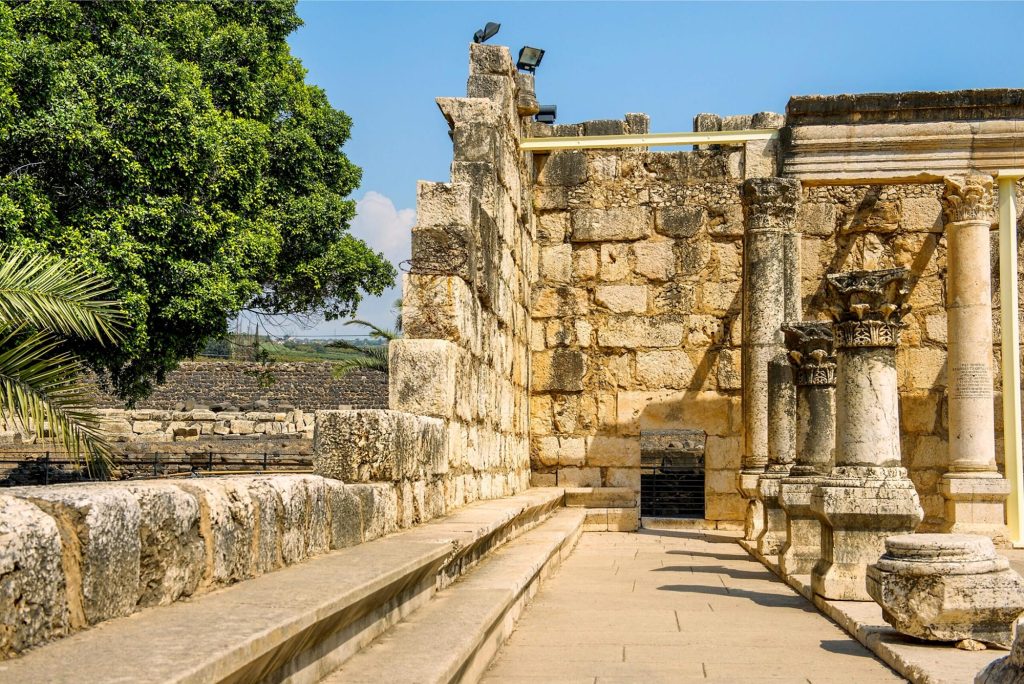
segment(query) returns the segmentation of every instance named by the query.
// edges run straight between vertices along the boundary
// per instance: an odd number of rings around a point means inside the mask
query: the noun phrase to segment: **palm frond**
[[[103,278],[85,271],[67,260],[0,247],[0,322],[12,325],[26,324],[34,329],[96,341],[102,344],[116,342],[122,338],[120,330],[123,320],[119,302],[102,297],[111,293],[112,288]]]
[[[355,370],[373,370],[388,373],[389,366],[388,345],[383,345],[371,347],[362,347],[346,342],[334,342],[331,346],[348,349],[357,353],[351,357],[334,362],[334,366],[332,370],[334,377],[339,378]]]
[[[58,439],[70,455],[83,458],[93,475],[105,475],[110,466],[111,447],[104,436],[99,419],[92,410],[93,398],[88,388],[81,381],[83,366],[74,355],[60,350],[61,340],[46,332],[25,332],[23,326],[0,325],[0,417],[23,431],[32,433],[42,438],[51,437]]]
[[[377,339],[382,339],[388,341],[397,340],[399,336],[396,332],[382,328],[370,322],[357,319],[352,319],[344,323],[344,325],[359,325],[370,329],[369,337]]]

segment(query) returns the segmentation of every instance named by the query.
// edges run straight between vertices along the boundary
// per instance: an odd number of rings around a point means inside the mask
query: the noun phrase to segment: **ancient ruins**
[[[102,657],[132,633],[115,619],[132,614],[163,655],[153,667],[153,681],[173,679],[191,656],[158,635],[227,612],[238,637],[196,660],[197,677],[220,681],[363,681],[387,662],[439,668],[423,681],[472,681],[481,677],[539,583],[568,557],[582,532],[634,532],[643,526],[733,533],[744,548],[906,678],[942,657],[973,676],[1001,653],[962,649],[1010,647],[1015,618],[1024,610],[1024,582],[1011,567],[1018,526],[1020,403],[1000,372],[1019,285],[1004,282],[1020,265],[1000,263],[1000,239],[1017,238],[1024,166],[1024,90],[792,97],[784,113],[696,117],[688,151],[661,151],[645,114],[573,124],[538,124],[535,75],[518,71],[504,46],[472,45],[467,96],[437,99],[454,145],[450,180],[419,183],[411,269],[403,276],[404,336],[390,345],[389,408],[317,410],[313,430],[314,474],[124,482],[0,490],[0,678],[58,680],[74,667],[83,675],[137,674]],[[430,659],[427,638],[406,647],[392,625],[411,614],[440,636],[449,622],[431,597],[460,578],[500,603],[462,625],[459,657]],[[534,539],[527,575],[485,583],[492,549],[515,551],[518,537]],[[309,409],[296,404],[282,430],[308,431]],[[1024,671],[1020,638],[1009,657],[988,670]],[[988,673],[979,682],[1018,681]]]

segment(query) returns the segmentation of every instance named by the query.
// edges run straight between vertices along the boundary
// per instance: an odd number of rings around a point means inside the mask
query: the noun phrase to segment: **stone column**
[[[835,463],[828,478],[813,490],[810,509],[822,521],[822,558],[811,571],[813,592],[832,600],[871,600],[866,589],[866,568],[884,554],[886,536],[913,532],[924,517],[917,493],[901,463],[897,376],[895,358],[903,316],[907,312],[905,282],[909,271],[902,269],[864,271],[827,275],[827,297],[832,314],[837,356],[836,389],[836,432]]]
[[[984,534],[1000,541],[1006,540],[1004,501],[1010,492],[1008,482],[998,472],[995,456],[994,431],[990,235],[992,200],[992,178],[986,175],[972,174],[962,177],[946,178],[943,205],[946,222],[948,275],[946,304],[948,337],[949,469],[940,484],[940,490],[946,500],[945,531]]]
[[[821,557],[821,524],[810,508],[811,496],[816,485],[820,484],[831,471],[835,441],[835,390],[836,362],[831,325],[824,322],[791,323],[783,328],[793,370],[796,389],[796,459],[788,477],[780,481],[778,500],[786,515],[786,539],[779,556],[780,571],[785,575],[807,575]]]
[[[788,475],[795,459],[796,400],[792,369],[789,363],[782,359],[774,359],[769,362],[768,375],[768,462],[765,472],[758,478],[757,497],[763,509],[762,529],[757,540],[758,551],[767,558],[777,556],[786,540],[786,516],[778,500],[780,482]]]
[[[774,359],[783,359],[785,354],[781,330],[785,317],[787,288],[785,234],[793,229],[800,200],[801,188],[799,181],[772,177],[747,179],[740,188],[744,215],[743,351],[742,366],[744,441],[742,465],[738,483],[740,492],[749,500],[745,538],[752,541],[759,537],[763,514],[756,496],[758,479],[768,465],[768,363]]]

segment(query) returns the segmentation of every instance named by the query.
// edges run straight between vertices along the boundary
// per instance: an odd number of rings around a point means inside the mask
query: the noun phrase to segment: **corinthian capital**
[[[834,321],[835,344],[837,348],[864,347],[897,347],[899,342],[899,331],[903,327],[902,318],[911,310],[906,301],[909,292],[906,282],[909,271],[903,268],[875,271],[859,271],[827,275],[826,299]]]
[[[831,324],[824,322],[795,322],[783,326],[789,361],[795,372],[794,381],[797,385],[830,387],[835,385],[836,358],[834,351],[834,337]]]
[[[758,229],[788,231],[794,226],[801,198],[801,182],[792,179],[773,177],[748,179],[742,184],[741,195],[745,224],[748,229]]]
[[[945,186],[942,198],[942,203],[945,217],[947,223],[972,220],[984,220],[989,221],[992,209],[992,195],[993,181],[990,175],[972,173],[964,176],[956,176],[943,178]]]

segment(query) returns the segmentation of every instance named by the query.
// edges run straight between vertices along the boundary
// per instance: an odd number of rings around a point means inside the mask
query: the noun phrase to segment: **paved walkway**
[[[584,533],[575,552],[541,588],[483,680],[488,684],[510,684],[514,682],[581,682],[603,684],[610,682],[779,682],[861,684],[904,681],[884,664],[746,554],[729,535],[720,532],[644,531],[637,534]]]

